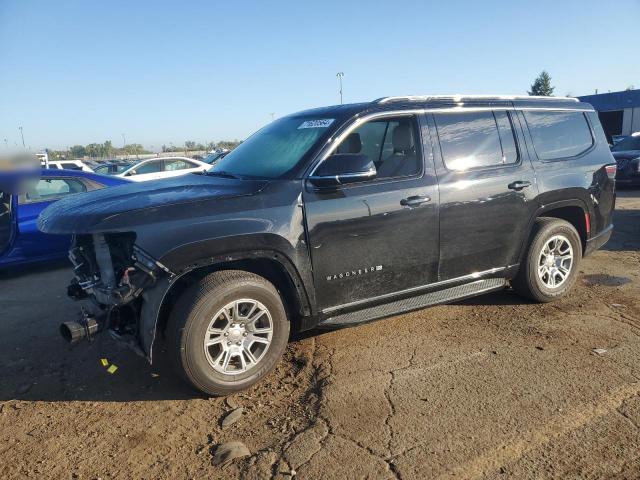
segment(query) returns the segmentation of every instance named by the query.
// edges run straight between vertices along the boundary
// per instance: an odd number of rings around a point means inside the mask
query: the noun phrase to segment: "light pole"
[[[8,142],[7,138],[4,138],[5,147],[8,151]]]
[[[335,75],[338,79],[339,84],[340,104],[343,104],[343,94],[342,79],[344,76],[344,72],[339,72]]]
[[[274,121],[275,114],[273,111],[271,114],[270,112],[271,120],[272,121]]]
[[[23,149],[25,148],[25,143],[23,133],[23,127],[21,126],[17,127],[19,128],[21,136],[22,141]]]

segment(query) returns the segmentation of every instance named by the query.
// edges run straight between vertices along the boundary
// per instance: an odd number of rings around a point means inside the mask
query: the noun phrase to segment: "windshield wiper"
[[[225,171],[207,171],[204,173],[208,176],[218,176],[228,178],[238,179],[242,179],[243,178],[239,176]]]

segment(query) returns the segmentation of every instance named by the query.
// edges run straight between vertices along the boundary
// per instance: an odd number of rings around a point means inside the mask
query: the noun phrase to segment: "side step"
[[[336,315],[320,322],[319,326],[343,326],[356,324],[386,317],[434,305],[462,299],[504,288],[506,284],[505,278],[490,278],[436,291],[375,306],[356,311]]]

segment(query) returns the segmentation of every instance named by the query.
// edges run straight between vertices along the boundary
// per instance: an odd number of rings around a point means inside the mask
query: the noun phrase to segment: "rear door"
[[[537,194],[536,177],[526,150],[517,116],[509,108],[495,109],[479,108],[452,112],[433,113],[430,122],[439,139],[436,151],[436,166],[440,190],[440,257],[439,280],[447,280],[504,268],[517,263],[521,245],[528,233],[529,218],[537,208],[536,198]]]
[[[438,217],[437,184],[432,161],[431,146],[426,125],[422,133],[416,115],[391,115],[364,123],[348,136],[336,149],[341,154],[365,154],[375,163],[379,175],[375,179],[320,191],[307,183],[303,193],[309,245],[318,306],[323,310],[393,295],[398,292],[436,281],[438,260]],[[422,143],[423,133],[427,135],[425,149]]]

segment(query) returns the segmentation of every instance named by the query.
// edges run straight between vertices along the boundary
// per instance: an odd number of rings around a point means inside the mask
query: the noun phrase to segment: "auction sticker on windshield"
[[[334,121],[334,119],[319,119],[315,120],[309,120],[302,123],[297,129],[316,128],[326,128],[330,126]]]

